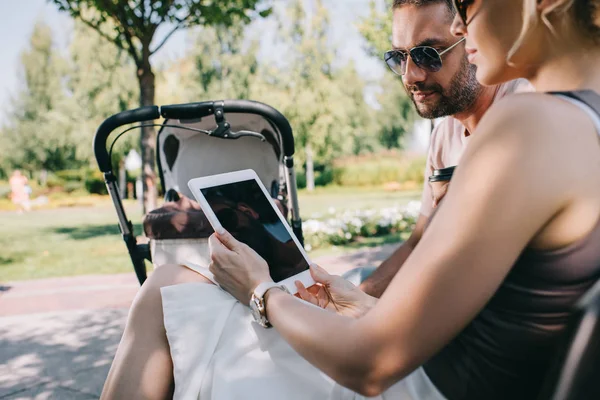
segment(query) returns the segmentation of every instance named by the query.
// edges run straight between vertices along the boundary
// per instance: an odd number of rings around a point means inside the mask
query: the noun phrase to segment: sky
[[[73,24],[71,19],[67,14],[59,12],[54,4],[50,4],[47,0],[0,0],[0,37],[4,38],[0,55],[0,126],[4,120],[6,112],[10,104],[10,99],[17,93],[20,82],[20,53],[27,49],[29,39],[36,21],[43,21],[49,25],[54,33],[56,45],[60,49],[65,50],[69,42]],[[376,79],[383,71],[382,63],[364,55],[364,42],[354,26],[361,16],[367,16],[369,9],[369,0],[323,0],[329,9],[332,25],[332,38],[341,57],[354,60],[358,71],[366,79]],[[164,65],[186,54],[187,42],[187,32],[177,32],[153,57],[156,65]],[[165,35],[167,28],[157,32],[157,40]]]

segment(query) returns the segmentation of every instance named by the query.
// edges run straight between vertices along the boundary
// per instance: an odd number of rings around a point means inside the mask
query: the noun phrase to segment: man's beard
[[[434,119],[463,112],[467,110],[472,106],[483,88],[476,78],[476,66],[469,63],[465,56],[459,70],[452,79],[446,91],[438,84],[427,85],[423,83],[419,83],[406,87],[408,93],[415,106],[418,115],[427,119]],[[435,92],[440,94],[439,100],[434,103],[419,103],[414,100],[414,91],[431,92]]]

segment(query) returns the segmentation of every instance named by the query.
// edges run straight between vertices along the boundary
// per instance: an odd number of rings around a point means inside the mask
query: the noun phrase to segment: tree
[[[246,25],[236,24],[230,27],[221,24],[213,26],[199,28],[193,35],[194,41],[187,56],[177,62],[164,72],[158,82],[158,95],[170,102],[180,102],[201,101],[221,99],[257,99],[255,88],[260,82],[262,78],[259,74],[259,63],[257,57],[259,45],[258,41],[247,37]],[[179,83],[185,81],[185,86]]]
[[[329,37],[329,14],[321,0],[315,1],[312,16],[307,16],[302,0],[293,0],[287,8],[288,16],[280,15],[280,47],[289,51],[277,54],[288,62],[267,72],[272,87],[279,89],[269,92],[271,102],[277,104],[289,120],[294,130],[298,160],[304,167],[307,179],[307,189],[314,189],[314,164],[327,165],[337,156],[357,151],[355,144],[368,133],[370,122],[369,108],[364,99],[364,82],[359,77],[352,62],[341,68],[334,67],[333,62],[336,57],[335,47]]]
[[[211,25],[220,23],[229,25],[238,20],[246,22],[252,18],[251,11],[256,9],[260,0],[223,0],[207,2],[195,0],[134,0],[122,1],[100,0],[50,0],[58,6],[59,10],[64,11],[97,31],[100,35],[128,53],[135,63],[140,91],[140,106],[146,106],[155,104],[155,75],[149,58],[160,49],[176,31],[198,25]],[[157,196],[155,166],[155,130],[151,127],[144,127],[140,139],[143,160],[142,175],[144,198],[144,213],[156,207],[156,194]],[[169,25],[170,31],[152,48],[153,40],[159,27]],[[263,9],[257,13],[261,16],[269,15],[270,9]],[[108,22],[113,28],[110,33],[105,30]]]
[[[65,114],[69,116],[73,124],[78,145],[77,150],[79,158],[92,162],[93,158],[92,149],[90,145],[91,136],[103,120],[113,114],[135,107],[139,96],[139,88],[135,79],[136,68],[129,56],[123,51],[101,37],[98,33],[78,20],[74,27],[73,38],[69,46],[68,77],[66,87],[70,101],[68,110],[64,110]],[[119,146],[115,147],[118,156],[122,156],[133,147],[137,147],[131,135],[127,135],[119,140]]]
[[[407,132],[411,129],[416,116],[410,100],[399,77],[386,68],[386,71],[379,84],[381,88],[377,101],[381,106],[376,116],[379,123],[379,141],[385,148],[402,148],[402,140]],[[383,53],[391,48],[392,19],[389,12],[379,12],[375,1],[371,1],[369,16],[363,20],[359,26],[359,30],[368,43],[367,51],[374,57],[382,60]]]
[[[31,172],[42,170],[53,170],[77,167],[83,163],[77,156],[77,144],[74,139],[72,126],[69,119],[63,111],[69,102],[64,89],[64,82],[67,77],[67,63],[56,51],[53,45],[51,28],[42,23],[36,23],[30,41],[30,47],[21,54],[22,72],[22,87],[13,102],[12,110],[8,116],[8,125],[4,127],[0,138],[5,168],[22,168]]]

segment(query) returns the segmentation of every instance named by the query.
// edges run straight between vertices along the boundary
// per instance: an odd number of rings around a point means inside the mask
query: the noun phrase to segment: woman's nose
[[[450,28],[450,31],[454,36],[459,37],[464,37],[466,34],[466,27],[462,19],[459,14],[460,13],[456,13]]]

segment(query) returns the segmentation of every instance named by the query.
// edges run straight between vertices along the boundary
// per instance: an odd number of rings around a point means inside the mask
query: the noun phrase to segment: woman
[[[265,293],[266,317],[275,328],[256,335],[279,335],[308,362],[342,386],[364,395],[414,399],[478,399],[535,398],[573,303],[600,277],[600,117],[600,70],[600,30],[597,25],[599,0],[455,0],[459,12],[452,26],[454,35],[466,38],[466,49],[482,83],[490,85],[517,78],[527,78],[539,93],[515,95],[494,105],[477,126],[478,131],[456,170],[449,190],[419,244],[378,302],[315,267],[312,275],[328,289],[311,296],[300,287],[302,296],[327,309],[316,308],[274,287]],[[169,325],[169,314],[182,310],[172,306],[178,291],[190,295],[219,289],[204,284],[172,285],[204,279],[180,267],[161,268],[142,289],[105,388],[105,394],[169,393],[171,380],[155,378],[171,369],[166,339],[147,348],[148,359],[133,359],[131,352],[136,333],[156,330],[162,316],[150,308],[162,303],[158,289],[162,287],[167,335],[177,329]],[[211,269],[220,285],[246,306],[256,286],[270,281],[267,264],[248,248],[224,232],[211,238],[212,260]],[[591,90],[580,94],[597,104],[595,112],[578,101],[543,92]],[[173,341],[169,335],[173,360],[205,343]],[[278,380],[264,381],[256,393],[248,392],[246,398],[258,398]],[[187,367],[176,362],[174,371],[176,383]],[[234,377],[233,386],[244,386],[250,375]],[[196,396],[223,398],[214,392],[204,396],[200,384]],[[201,374],[204,383],[218,378]],[[126,368],[140,375],[118,374]],[[214,356],[206,365],[219,361]]]
[[[28,179],[22,174],[20,170],[15,170],[11,176],[9,180],[9,184],[11,188],[11,199],[14,204],[18,207],[18,212],[21,213],[24,211],[28,211],[30,207],[29,204],[29,195],[30,189],[28,185]]]

